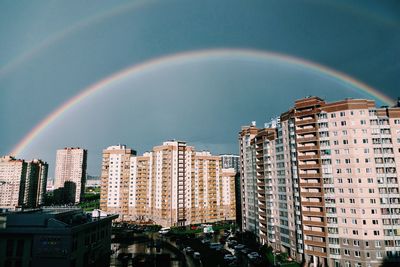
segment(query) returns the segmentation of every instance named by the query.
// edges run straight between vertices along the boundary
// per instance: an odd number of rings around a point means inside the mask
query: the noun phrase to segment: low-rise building
[[[0,214],[0,266],[55,266],[59,267],[66,266],[109,266],[111,242],[111,226],[112,220],[118,218],[118,215],[109,215],[96,209],[92,214],[85,214],[80,208],[63,207],[61,208],[45,208],[19,212],[12,212]]]

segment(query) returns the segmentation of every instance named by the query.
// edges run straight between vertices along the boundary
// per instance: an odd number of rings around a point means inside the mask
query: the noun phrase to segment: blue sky
[[[398,1],[309,1],[221,1],[215,2],[178,1],[1,1],[0,6],[0,120],[2,127],[0,133],[0,155],[6,154],[38,123],[60,105],[90,85],[123,69],[148,60],[181,52],[221,48],[238,48],[277,52],[309,60],[342,72],[368,84],[395,99],[399,94],[400,52],[400,5]],[[232,58],[207,59],[183,62],[179,65],[171,66],[166,65],[137,77],[132,77],[96,96],[89,98],[59,119],[47,129],[19,156],[28,158],[37,157],[54,163],[56,149],[66,146],[83,146],[89,150],[89,174],[99,174],[101,150],[109,144],[126,143],[141,153],[169,138],[184,139],[202,149],[208,149],[215,153],[237,153],[236,135],[242,125],[254,120],[260,124],[288,109],[296,98],[316,93],[329,101],[347,97],[369,97],[318,73],[286,64]]]

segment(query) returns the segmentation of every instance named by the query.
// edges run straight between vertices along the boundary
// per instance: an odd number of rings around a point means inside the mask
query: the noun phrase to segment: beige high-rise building
[[[87,156],[87,150],[80,148],[73,148],[70,147],[66,148],[57,150],[55,173],[55,178],[54,183],[55,189],[64,188],[66,194],[69,195],[69,199],[76,203],[80,201],[83,195],[84,191],[86,178]]]
[[[258,236],[262,242],[270,244],[277,250],[288,252],[293,257],[311,263],[326,266],[379,266],[384,257],[400,253],[400,200],[398,171],[400,167],[400,107],[386,108],[376,108],[374,101],[359,99],[349,99],[331,103],[327,103],[316,96],[296,101],[295,106],[275,120],[268,123],[264,129],[258,129],[249,142],[249,153],[253,155],[248,165],[252,165],[257,186],[257,196],[259,228]],[[246,127],[241,133],[239,138],[241,142],[246,134]],[[241,150],[241,161],[245,160],[247,156]]]
[[[129,190],[132,185],[130,184],[131,176],[131,162],[136,154],[135,150],[130,149],[125,146],[117,145],[119,146],[112,146],[103,151],[103,156],[101,178],[101,187],[100,208],[116,214],[120,214],[120,220],[124,220],[123,215],[129,214],[129,210],[130,190]]]
[[[46,191],[47,175],[48,163],[36,159],[31,161],[27,161],[8,156],[0,157],[0,208],[11,209],[18,207],[33,208],[42,205]]]
[[[120,214],[121,221],[150,221],[164,226],[181,225],[235,219],[235,202],[234,179],[235,173],[233,169],[222,170],[219,156],[214,156],[207,152],[196,152],[193,147],[189,146],[184,142],[168,141],[141,156],[137,156],[124,146],[116,146],[110,147],[103,151],[102,183],[101,198],[101,209],[111,212]],[[114,191],[125,185],[129,196],[124,203],[118,202],[118,194]],[[125,162],[130,162],[126,170],[122,173],[114,168],[121,168],[121,163],[115,164],[117,158],[123,158]],[[110,185],[114,190],[110,190]]]
[[[0,208],[9,209],[13,209],[18,206],[22,206],[24,201],[24,195],[27,165],[25,161],[23,160],[16,159],[10,156],[5,156],[0,158]]]

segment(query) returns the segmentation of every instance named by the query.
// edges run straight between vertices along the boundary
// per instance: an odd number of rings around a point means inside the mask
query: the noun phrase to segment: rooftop
[[[82,209],[75,207],[44,207],[44,208],[13,212],[7,212],[0,215],[0,220],[3,224],[0,224],[0,234],[5,229],[12,229],[21,228],[25,229],[30,228],[43,229],[66,228],[72,228],[95,222],[104,219],[114,219],[118,217],[118,215],[110,215],[100,211],[96,211],[91,214],[89,213],[84,213]]]

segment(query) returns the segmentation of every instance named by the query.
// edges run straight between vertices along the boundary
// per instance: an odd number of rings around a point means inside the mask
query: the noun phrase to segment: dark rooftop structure
[[[99,210],[95,210],[92,214],[84,213],[81,209],[73,207],[52,207],[16,212],[9,212],[0,214],[0,266],[105,266],[109,266],[109,260],[111,241],[111,226],[112,220],[117,218],[119,215],[109,215]]]

